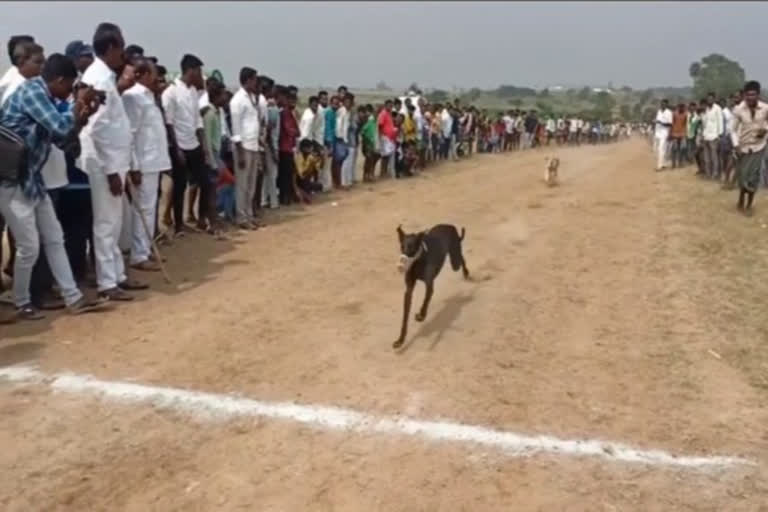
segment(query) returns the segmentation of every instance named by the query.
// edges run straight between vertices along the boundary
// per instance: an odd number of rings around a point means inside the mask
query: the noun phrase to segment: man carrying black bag
[[[41,170],[49,155],[52,142],[63,149],[87,122],[89,117],[99,108],[98,92],[89,88],[79,89],[72,111],[59,113],[52,98],[65,100],[71,95],[77,74],[74,64],[65,56],[53,53],[46,62],[41,76],[27,80],[11,95],[0,112],[0,211],[16,238],[17,249],[14,271],[13,298],[19,318],[32,320],[43,318],[31,303],[30,294],[31,273],[42,244],[51,270],[69,311],[75,314],[101,309],[103,303],[86,300],[74,281],[64,247],[62,230],[42,178]]]

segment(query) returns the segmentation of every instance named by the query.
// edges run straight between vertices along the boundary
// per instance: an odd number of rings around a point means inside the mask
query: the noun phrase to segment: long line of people
[[[418,92],[377,105],[356,103],[356,97],[343,85],[333,94],[323,91],[309,97],[301,116],[297,111],[298,87],[280,84],[250,67],[240,69],[238,90],[231,92],[218,71],[205,76],[201,58],[188,54],[181,57],[179,77],[169,83],[166,68],[137,45],[126,45],[120,27],[104,22],[96,28],[92,46],[79,40],[70,43],[63,54],[46,55],[31,35],[13,36],[7,45],[12,67],[0,81],[0,231],[6,221],[12,249],[4,272],[13,279],[14,318],[40,319],[42,310],[66,307],[73,313],[104,310],[113,303],[133,300],[133,292],[148,288],[148,284],[130,276],[130,271],[151,272],[160,270],[151,246],[153,240],[169,243],[192,232],[205,232],[222,239],[230,229],[257,230],[265,220],[264,210],[298,203],[309,204],[317,194],[353,188],[358,182],[358,158],[363,182],[408,177],[438,162],[471,156],[475,152],[494,152],[546,145],[616,140],[623,127],[616,123],[594,124],[550,118],[541,123],[534,112],[511,111],[497,118],[458,101],[432,105]],[[88,300],[80,289],[90,286],[96,288],[96,297]],[[163,181],[171,180],[170,194],[163,194]]]
[[[672,111],[667,100],[662,100],[654,122],[653,130],[648,131],[652,138],[656,159],[656,170],[696,165],[696,175],[703,179],[720,182],[723,190],[739,189],[737,209],[748,216],[752,216],[754,196],[761,183],[767,186],[765,159],[764,155],[768,133],[768,105],[760,100],[761,87],[758,81],[748,81],[743,89],[735,92],[727,98],[717,99],[713,92],[699,102],[681,103]]]

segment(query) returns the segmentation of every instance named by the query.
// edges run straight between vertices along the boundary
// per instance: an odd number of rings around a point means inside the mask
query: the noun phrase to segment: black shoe
[[[31,304],[27,304],[17,308],[17,318],[21,320],[28,320],[32,321],[41,320],[46,317],[41,313]]]

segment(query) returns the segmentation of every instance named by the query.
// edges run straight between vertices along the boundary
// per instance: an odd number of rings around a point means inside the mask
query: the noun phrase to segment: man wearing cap
[[[93,48],[85,43],[81,40],[75,40],[68,44],[65,49],[65,55],[73,61],[80,77],[92,63],[94,59],[93,54]]]

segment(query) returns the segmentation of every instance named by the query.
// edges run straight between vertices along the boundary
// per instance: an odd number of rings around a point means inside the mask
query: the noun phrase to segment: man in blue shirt
[[[63,113],[58,111],[54,99],[65,100],[71,95],[77,74],[74,64],[64,55],[52,54],[46,62],[41,76],[27,80],[10,96],[0,112],[0,125],[13,132],[23,140],[27,150],[26,172],[15,182],[0,182],[0,211],[16,237],[17,253],[14,268],[13,296],[19,317],[32,320],[43,317],[31,304],[30,291],[31,274],[42,243],[53,275],[59,286],[64,301],[71,313],[77,314],[98,309],[101,303],[87,301],[75,283],[64,247],[62,230],[44,183],[41,171],[49,156],[52,142],[64,149],[72,142],[99,104],[95,90],[81,88],[72,110]]]

